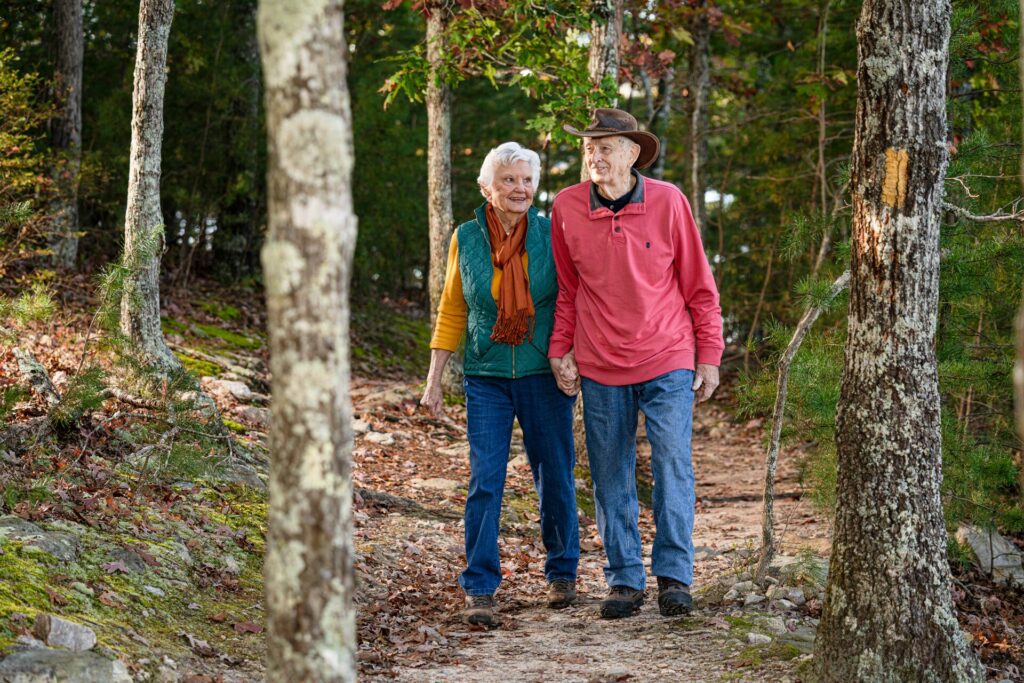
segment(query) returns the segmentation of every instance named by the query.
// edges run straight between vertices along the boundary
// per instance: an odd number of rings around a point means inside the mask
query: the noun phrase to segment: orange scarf
[[[535,311],[522,261],[527,231],[527,218],[525,214],[511,232],[507,234],[492,206],[488,204],[486,208],[487,224],[491,247],[492,264],[503,271],[497,303],[498,315],[490,337],[491,341],[513,345],[521,344],[525,338],[532,340],[535,316]]]

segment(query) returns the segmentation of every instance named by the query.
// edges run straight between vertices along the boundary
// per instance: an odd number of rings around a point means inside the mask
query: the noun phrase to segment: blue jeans
[[[493,594],[501,582],[498,537],[502,500],[514,418],[518,418],[523,434],[525,447],[539,499],[541,535],[547,552],[545,575],[548,582],[558,579],[575,580],[579,558],[579,541],[574,478],[575,452],[572,431],[574,397],[567,396],[558,389],[553,376],[547,373],[514,379],[466,376],[465,383],[471,475],[465,510],[465,539],[467,566],[458,581],[468,595]]]
[[[695,485],[691,459],[691,436],[694,393],[692,389],[694,374],[693,370],[676,370],[638,384],[610,387],[583,377],[582,383],[586,440],[595,497],[596,519],[607,557],[604,573],[609,586],[623,586],[644,590],[646,581],[638,523],[639,509],[636,487],[636,437],[638,410],[646,416],[647,436],[651,446],[651,465],[654,478],[653,504],[656,533],[652,551],[652,571],[655,576],[673,579],[690,586],[693,572],[692,530],[694,517]]]

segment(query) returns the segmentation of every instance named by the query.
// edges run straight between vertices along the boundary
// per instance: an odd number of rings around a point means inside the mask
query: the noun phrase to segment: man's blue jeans
[[[465,539],[467,564],[458,581],[468,595],[493,594],[501,582],[498,538],[501,508],[513,423],[516,417],[522,429],[525,447],[539,499],[541,535],[547,552],[545,575],[548,582],[558,579],[575,580],[579,558],[579,541],[574,478],[575,452],[572,431],[574,397],[563,394],[557,387],[553,375],[547,373],[514,379],[466,376],[465,383],[471,474],[465,510]]]
[[[582,384],[587,447],[594,489],[597,524],[607,555],[605,576],[609,586],[623,586],[644,590],[646,581],[638,523],[639,509],[636,486],[636,437],[638,410],[645,414],[647,435],[651,448],[651,465],[654,478],[653,504],[656,533],[652,551],[652,571],[655,576],[673,579],[690,586],[693,573],[693,553],[692,536],[695,496],[691,452],[694,371],[676,370],[638,384],[610,387],[583,377]]]

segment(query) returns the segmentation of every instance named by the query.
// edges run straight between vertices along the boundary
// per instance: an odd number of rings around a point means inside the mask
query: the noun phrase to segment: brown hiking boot
[[[639,610],[644,600],[644,591],[624,586],[612,586],[607,596],[601,603],[600,614],[602,618],[611,619],[629,617]]]
[[[463,612],[462,618],[465,623],[470,624],[491,627],[498,625],[499,621],[495,613],[495,601],[493,595],[468,595],[466,598],[466,607]]]
[[[555,609],[561,609],[569,606],[577,599],[577,594],[574,581],[569,579],[555,579],[548,584],[547,602],[549,607]]]
[[[658,597],[659,611],[662,616],[681,616],[692,612],[692,599],[688,586],[676,580],[662,577],[657,577],[659,592]]]

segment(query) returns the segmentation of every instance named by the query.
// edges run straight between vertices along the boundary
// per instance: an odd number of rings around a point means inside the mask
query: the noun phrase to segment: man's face
[[[585,160],[592,182],[599,185],[610,184],[616,184],[626,181],[630,174],[630,170],[640,151],[640,146],[624,136],[611,136],[596,138],[585,138],[584,147]]]

